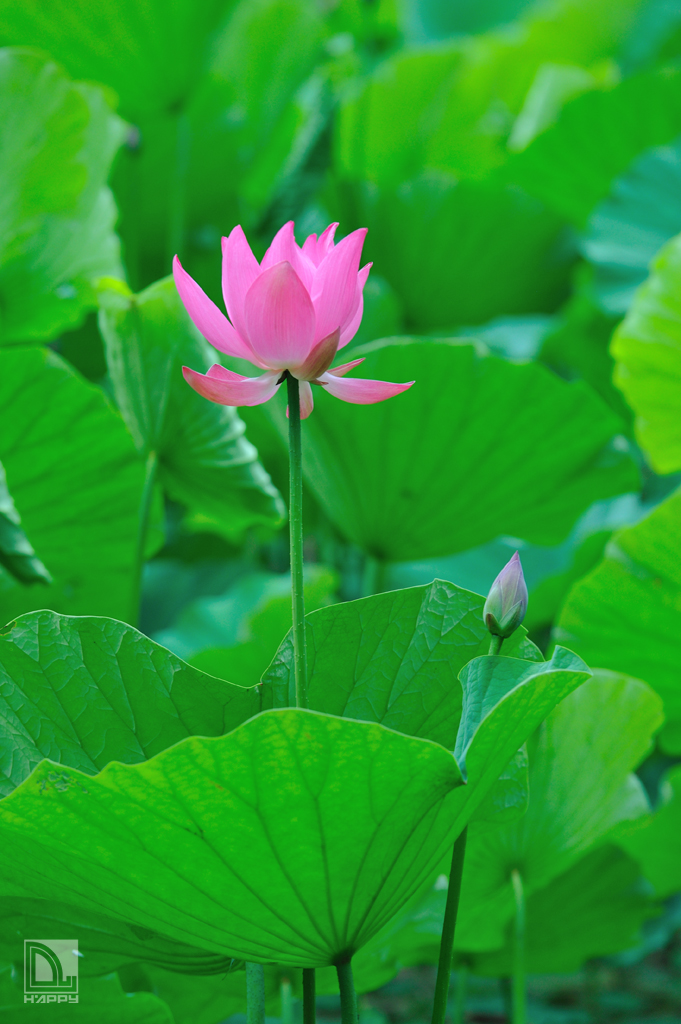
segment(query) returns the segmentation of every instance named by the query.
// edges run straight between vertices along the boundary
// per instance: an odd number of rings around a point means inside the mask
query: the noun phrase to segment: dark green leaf
[[[107,360],[117,402],[140,452],[158,454],[161,481],[171,496],[187,504],[194,513],[232,538],[242,535],[245,528],[256,523],[279,524],[286,513],[281,498],[257,459],[257,452],[244,436],[244,426],[235,409],[210,403],[194,392],[184,381],[181,370],[184,364],[203,373],[219,356],[197,332],[186,313],[171,278],[156,283],[135,297],[122,282],[104,281],[100,291],[100,327],[104,338]]]
[[[0,407],[4,426],[0,435],[0,457],[24,529],[55,579],[49,590],[22,588],[0,570],[0,622],[23,612],[46,604],[60,611],[129,616],[131,601],[131,582],[136,550],[138,514],[144,470],[123,422],[99,389],[84,381],[55,354],[41,349],[13,347],[0,350]]]
[[[5,470],[0,462],[0,563],[20,582],[28,584],[37,582],[46,583],[53,582],[49,572],[37,556],[21,526],[21,520],[7,486]]]
[[[649,752],[652,736],[662,722],[660,699],[646,684],[614,673],[598,672],[593,679],[576,689],[553,710],[529,746],[530,774],[530,800],[527,813],[519,820],[492,830],[471,830],[465,863],[456,944],[460,950],[492,949],[502,944],[503,926],[513,913],[514,900],[510,878],[513,868],[520,872],[527,895],[546,885],[596,845],[601,844],[616,826],[648,814],[648,803],[640,781],[631,772]],[[529,666],[546,671],[547,665]]]
[[[49,900],[10,897],[0,899],[0,955],[3,959],[22,966],[25,939],[44,934],[77,935],[79,944],[79,976],[88,978],[109,974],[124,964],[138,962],[151,963],[165,969],[204,976],[215,974],[223,976],[240,966],[239,962],[176,942],[146,929],[124,923],[95,912],[83,910]]]
[[[602,305],[610,314],[623,315],[629,307],[635,291],[646,279],[651,262],[664,243],[681,231],[681,143],[677,141],[671,145],[648,150],[620,177],[614,181],[609,197],[597,207],[590,219],[582,248],[585,255],[595,267],[595,287]]]
[[[380,560],[406,560],[446,554],[474,547],[503,534],[552,545],[565,537],[578,515],[595,500],[638,488],[638,475],[623,438],[614,438],[622,424],[594,393],[581,382],[565,383],[537,364],[514,365],[487,354],[470,343],[404,338],[378,342],[352,353],[367,356],[358,373],[364,377],[397,381],[417,380],[409,392],[374,406],[347,405],[315,388],[316,408],[303,429],[303,467],[308,485],[340,532]],[[269,404],[283,435],[286,422],[283,409],[273,402]]]
[[[631,858],[615,847],[609,845],[590,852],[550,884],[528,896],[526,907],[526,965],[528,971],[536,974],[576,972],[588,959],[614,953],[634,946],[639,939],[641,925],[658,911],[642,887],[639,868]],[[503,977],[512,974],[512,925],[508,925],[505,949],[476,955],[469,965],[475,974]]]

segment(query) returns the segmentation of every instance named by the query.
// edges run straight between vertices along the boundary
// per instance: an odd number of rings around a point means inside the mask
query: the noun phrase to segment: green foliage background
[[[364,848],[374,793],[396,792],[405,831],[430,793],[429,848],[402,888],[386,874],[384,902],[353,929],[323,909],[331,899],[319,865],[306,865],[316,889],[313,928],[273,875],[268,897],[299,937],[273,940],[267,970],[268,1012],[276,1013],[284,968],[329,964],[341,939],[362,936],[354,962],[359,990],[371,992],[406,968],[435,963],[447,884],[447,814],[471,831],[456,952],[457,975],[505,977],[511,972],[514,907],[511,872],[525,873],[528,968],[537,973],[576,971],[593,958],[627,953],[630,963],[671,940],[679,890],[681,661],[681,12],[663,0],[73,0],[0,0],[0,620],[0,785],[14,857],[42,842],[62,868],[25,882],[19,860],[0,870],[0,1008],[8,1022],[45,1019],[22,1004],[12,974],[22,936],[70,927],[82,935],[87,992],[68,1020],[216,1024],[244,1008],[244,977],[233,958],[263,954],[256,931],[236,942],[223,894],[200,912],[211,925],[205,943],[182,913],[205,897],[180,878],[195,837],[163,835],[164,874],[145,866],[148,902],[125,889],[126,865],[141,864],[139,845],[162,843],[153,823],[129,810],[136,841],[118,835],[119,892],[97,901],[88,853],[144,785],[196,807],[211,829],[209,790],[258,765],[266,730],[294,733],[288,563],[285,402],[237,411],[204,402],[183,383],[180,366],[240,365],[212,350],[190,323],[168,276],[174,252],[215,301],[220,301],[220,237],[241,223],[259,258],[284,220],[295,219],[297,241],[337,220],[340,235],[367,226],[365,318],[350,348],[367,377],[417,381],[409,393],[376,407],[349,406],[322,393],[304,430],[306,581],[312,708],[334,718],[313,720],[357,770],[340,818],[318,826],[342,873]],[[479,597],[518,548],[531,595],[526,627],[504,646],[505,664],[490,667]],[[37,808],[23,782],[44,757],[63,765],[61,819]],[[234,811],[233,830],[262,871],[266,835],[283,813],[273,805],[257,827]],[[382,726],[394,730],[403,774],[368,769]],[[79,826],[81,777],[101,770],[96,810]],[[467,798],[458,775],[446,796],[444,746],[470,774]],[[279,770],[293,794],[306,772],[281,755]],[[220,891],[220,869],[205,861],[206,887]],[[153,902],[164,888],[178,898],[164,915]],[[321,966],[318,987],[335,993],[331,968]],[[33,778],[55,783],[46,764]],[[397,826],[384,826],[387,852]],[[257,915],[243,895],[239,912]]]

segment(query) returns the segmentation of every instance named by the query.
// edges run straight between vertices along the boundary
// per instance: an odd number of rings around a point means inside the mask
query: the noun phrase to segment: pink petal
[[[315,327],[315,313],[310,296],[289,262],[281,262],[261,273],[247,293],[245,303],[245,316],[250,342],[259,359],[268,367],[282,369],[304,363],[314,343]]]
[[[316,341],[320,340],[345,324],[353,313],[355,308],[358,270],[366,229],[358,229],[347,236],[327,254],[317,269],[312,290],[312,297],[317,318]]]
[[[315,269],[315,264],[297,245],[294,234],[294,221],[289,221],[278,231],[263,258],[261,265],[261,271],[266,270],[279,263],[286,262],[290,263],[297,274],[308,290],[312,285]]]
[[[300,412],[301,420],[306,418],[312,413],[314,406],[314,401],[311,386],[307,381],[301,381],[299,385],[299,392]],[[287,405],[286,416],[289,417],[289,408]]]
[[[356,304],[354,309],[346,324],[342,327],[339,345],[339,349],[345,346],[354,338],[361,323],[363,312],[363,289],[373,264],[369,263],[357,273],[357,287],[355,295],[355,300]]]
[[[317,233],[312,233],[305,240],[302,247],[303,252],[316,266],[317,264],[316,256],[317,246]]]
[[[365,357],[362,357],[340,365],[329,370],[329,373],[335,376],[343,376],[349,372],[352,369],[364,361]]]
[[[235,328],[242,338],[247,338],[243,309],[246,294],[260,273],[260,267],[251,250],[241,226],[236,226],[227,238],[222,238],[222,287],[225,304],[228,314]]]
[[[206,375],[197,372],[187,367],[183,367],[183,375],[188,384],[202,396],[215,403],[230,406],[252,406],[264,403],[274,395],[278,389],[278,380],[281,375],[276,371],[269,371],[255,378],[244,377],[217,364],[212,366]]]
[[[243,341],[224,315],[186,271],[182,268],[179,258],[175,256],[173,262],[173,274],[176,287],[182,301],[191,319],[202,335],[217,349],[229,355],[245,359],[254,362],[254,355],[250,347]]]
[[[346,378],[340,378],[328,371],[319,379],[327,391],[340,399],[353,404],[371,404],[386,400],[408,389],[413,385],[414,381],[403,384],[364,379]]]

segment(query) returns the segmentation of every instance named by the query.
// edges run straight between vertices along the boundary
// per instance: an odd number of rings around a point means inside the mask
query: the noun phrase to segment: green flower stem
[[[455,1000],[453,1018],[453,1024],[464,1024],[465,1016],[465,1007],[469,969],[468,964],[462,963],[458,969],[456,975]]]
[[[314,968],[304,968],[302,972],[303,978],[303,1024],[315,1024],[316,1020],[316,976]]]
[[[503,643],[503,638],[496,635],[492,635],[491,637],[489,650],[488,653],[489,656],[494,656],[499,654]]]
[[[265,1024],[265,984],[264,965],[256,963],[246,963],[247,1020],[247,1024]]]
[[[281,1024],[293,1024],[293,1002],[292,987],[290,979],[283,977],[280,984],[280,996],[281,1018]]]
[[[512,1024],[526,1024],[526,991],[525,968],[525,898],[522,878],[518,870],[514,869],[511,874],[511,878],[514,894],[516,908],[513,947],[512,1007]]]
[[[150,451],[147,457],[145,469],[145,476],[139,508],[137,541],[131,604],[131,623],[138,624],[140,612],[142,581],[148,532],[155,485],[157,476],[158,458],[156,451]]]
[[[353,979],[351,961],[336,966],[339,984],[341,1007],[341,1018],[342,1024],[358,1024],[358,1010],[357,999]]]
[[[287,383],[289,418],[289,445],[290,479],[289,513],[291,578],[292,582],[292,610],[296,707],[307,708],[307,679],[303,565],[302,457],[300,405],[299,401],[299,381],[288,373]]]
[[[466,845],[467,829],[464,829],[454,844],[440,948],[432,1016],[432,1024],[444,1024],[447,1007],[453,952],[456,923],[459,903],[462,876]]]

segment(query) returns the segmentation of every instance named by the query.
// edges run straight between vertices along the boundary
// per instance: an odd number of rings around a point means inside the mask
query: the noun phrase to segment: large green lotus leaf
[[[412,331],[450,330],[456,326],[483,323],[499,315],[552,311],[562,300],[569,287],[569,275],[576,253],[566,244],[562,220],[533,197],[496,179],[483,181],[459,180],[447,172],[429,171],[395,187],[363,185],[342,189],[344,219],[368,226],[366,253],[399,295]],[[501,264],[507,269],[503,275],[496,272]],[[457,237],[457,246],[451,246],[451,237]]]
[[[615,54],[628,32],[642,0],[626,0],[615,5],[609,0],[564,0],[547,10],[536,8],[518,20],[512,32],[491,32],[479,37],[416,50],[408,49],[379,64],[362,89],[348,97],[341,108],[337,138],[338,163],[343,175],[392,185],[425,167],[478,177],[507,159],[504,143],[538,70],[547,63],[587,66]]]
[[[229,731],[261,710],[257,689],[248,690],[211,677],[190,666],[131,627],[115,620],[94,617],[74,618],[47,611],[25,614],[0,632],[0,730],[5,740],[0,749],[0,796],[7,794],[23,781],[44,757],[94,775],[112,761],[133,763],[145,760],[190,735],[217,736]]]
[[[101,914],[76,908],[50,900],[10,897],[0,899],[0,956],[3,961],[22,965],[24,953],[24,939],[46,934],[77,935],[79,943],[79,976],[86,977],[106,975],[126,964],[138,962],[151,963],[167,970],[199,975],[224,974],[241,966],[238,961],[179,943],[146,929],[127,924]]]
[[[613,442],[621,423],[591,390],[581,382],[565,383],[538,364],[513,365],[468,343],[407,338],[376,342],[352,353],[367,356],[359,373],[371,378],[400,381],[417,379],[409,392],[374,406],[350,406],[315,388],[316,408],[303,428],[303,468],[308,486],[343,535],[381,560],[409,560],[466,550],[504,534],[551,545],[563,539],[580,513],[596,500],[637,488],[637,472],[624,444]],[[282,406],[270,404],[283,434],[286,422]]]
[[[597,90],[585,93],[566,103],[556,123],[536,137],[527,148],[513,158],[508,167],[509,176],[565,217],[583,225],[598,202],[608,196],[613,180],[625,172],[635,157],[650,147],[670,143],[681,132],[681,71],[674,68],[664,68],[624,79],[620,84],[607,91]]]
[[[94,778],[46,761],[0,805],[0,831],[6,856],[0,869],[9,895],[48,896],[113,916],[215,952],[296,966],[329,965],[359,949],[419,888],[455,838],[458,824],[454,808],[465,788],[454,757],[435,743],[401,735],[374,724],[331,717],[299,709],[266,711],[228,735],[217,739],[191,737],[138,766],[112,763]]]
[[[137,539],[138,517],[144,470],[123,422],[100,389],[86,382],[54,353],[36,348],[14,347],[0,350],[0,405],[3,427],[0,437],[0,457],[24,529],[55,580],[48,589],[23,588],[0,570],[0,622],[26,611],[47,605],[59,611],[114,615],[123,618],[130,614],[132,578]]]
[[[124,1024],[174,1024],[171,1009],[151,992],[126,993],[115,976],[97,979],[79,977],[79,1003],[72,1004],[25,1005],[21,983],[13,983],[10,968],[0,971],[0,1010],[4,1024],[50,1024],[54,1021],[58,1024]]]
[[[41,54],[23,50],[0,49],[0,187],[3,197],[0,209],[0,296],[2,308],[0,338],[6,342],[53,338],[62,330],[75,326],[83,317],[85,310],[95,305],[92,281],[103,274],[121,273],[118,241],[113,229],[116,213],[111,193],[105,186],[112,160],[123,139],[124,123],[114,115],[103,92],[93,85],[72,82],[60,67]]]
[[[657,690],[663,700],[666,723],[660,734],[661,746],[670,753],[681,753],[681,674],[678,655],[678,641],[681,625],[681,492],[675,492],[640,523],[617,532],[606,548],[603,560],[571,589],[557,622],[554,635],[560,643],[568,643],[592,664],[604,665],[644,680]]]
[[[640,828],[620,840],[625,849],[638,861],[645,876],[653,885],[657,894],[664,898],[681,890],[681,769],[677,766],[670,770],[661,787],[662,801],[652,818],[641,821]]]
[[[611,350],[616,362],[615,381],[636,414],[635,426],[637,438],[655,470],[660,473],[670,473],[681,469],[681,427],[678,410],[681,399],[681,303],[679,296],[681,281],[681,234],[668,243],[654,261],[649,278],[636,294],[628,314],[614,335]]]
[[[168,274],[173,253],[178,250],[185,265],[217,299],[220,294],[220,237],[239,221],[251,230],[263,228],[263,217],[271,218],[272,233],[287,216],[287,210],[269,213],[270,204],[291,185],[326,123],[331,96],[324,74],[311,77],[317,59],[329,59],[321,48],[324,25],[320,10],[305,0],[241,0],[235,6],[226,28],[219,34],[194,89],[180,110],[171,107],[135,119],[141,133],[139,146],[123,151],[114,173],[113,186],[121,211],[120,229],[134,288]]]
[[[483,597],[437,579],[429,585],[385,593],[320,609],[306,616],[309,705],[316,710],[335,715],[377,722],[402,733],[432,740],[453,751],[461,717],[462,689],[457,676],[469,661],[489,651],[489,634],[482,620]],[[295,689],[292,634],[288,633],[263,680],[263,708],[289,706],[294,703]],[[541,661],[541,654],[520,628],[502,647],[505,656]]]
[[[240,536],[247,527],[258,523],[279,524],[286,515],[282,500],[257,459],[257,452],[244,436],[244,426],[235,409],[207,402],[188,387],[182,376],[182,364],[204,372],[218,357],[190,322],[171,277],[154,284],[136,297],[122,282],[105,281],[100,291],[100,327],[105,344],[107,361],[117,403],[141,454],[157,453],[161,482],[171,497],[186,503],[194,513],[232,538]]]
[[[49,572],[37,556],[25,533],[21,527],[21,520],[7,485],[4,467],[0,464],[0,562],[14,578],[25,584],[37,582],[50,583],[51,579]]]
[[[513,869],[520,871],[526,893],[534,892],[548,883],[606,837],[617,826],[649,813],[648,803],[639,780],[630,772],[641,762],[651,747],[651,738],[662,722],[661,703],[657,694],[639,680],[601,671],[563,700],[548,717],[536,737],[529,743],[530,799],[527,813],[516,822],[490,830],[472,829],[467,849],[456,938],[457,949],[484,950],[502,945],[503,926],[513,913],[514,900],[510,878]]]
[[[134,0],[113,0],[102,5],[90,0],[30,0],[19,6],[7,0],[0,3],[0,40],[14,44],[39,46],[61,61],[74,76],[103,82],[114,89],[121,100],[124,116],[133,117],[178,106],[197,82],[213,32],[222,24],[233,5],[229,0],[207,0],[198,7],[189,0],[173,0],[169,3],[154,2],[141,4]]]
[[[532,973],[565,973],[578,970],[589,959],[614,953],[634,946],[640,939],[640,927],[658,911],[641,884],[639,866],[617,847],[608,845],[589,852],[574,865],[544,888],[530,894],[526,903],[526,969]],[[504,977],[512,973],[513,951],[512,924],[508,924],[505,948],[466,957],[474,974]]]
[[[629,309],[635,290],[646,280],[651,262],[663,244],[681,231],[681,143],[677,140],[673,145],[652,148],[638,158],[623,175],[615,180],[609,197],[598,206],[590,217],[586,235],[582,243],[582,251],[595,268],[595,286],[600,302],[608,313],[621,316]]]

